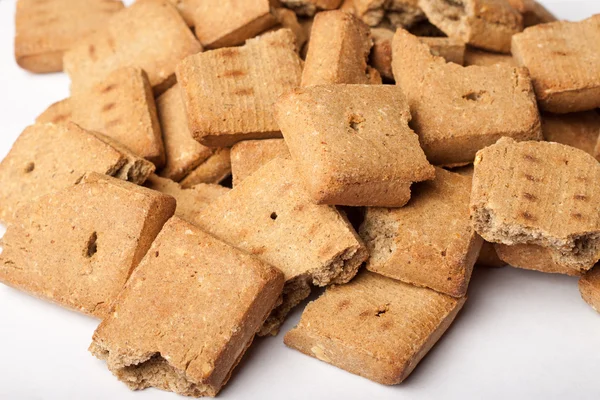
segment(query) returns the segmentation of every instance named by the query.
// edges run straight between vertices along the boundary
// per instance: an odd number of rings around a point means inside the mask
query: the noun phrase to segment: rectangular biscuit
[[[138,155],[152,162],[159,168],[164,165],[165,157],[161,128],[158,119],[153,93],[146,74],[142,69],[131,67],[126,67],[114,71],[99,83],[88,90],[73,91],[71,99],[72,120],[85,129],[102,133],[125,146]]]
[[[208,184],[218,184],[222,182],[231,175],[231,167],[230,148],[217,148],[209,158],[193,170],[180,181],[181,186],[184,188],[189,188],[201,183]]]
[[[265,140],[252,140],[239,142],[231,148],[231,158],[232,180],[233,186],[237,186],[242,181],[246,178],[251,175],[261,167],[277,157],[281,157],[285,158],[289,157],[289,150],[283,139],[269,139]]]
[[[69,308],[101,318],[106,317],[114,300],[164,224],[175,212],[175,200],[171,197],[124,181],[94,173],[83,178],[81,183],[47,195],[20,208],[16,214],[16,222],[9,225],[2,242],[3,251],[0,257],[0,282]]]
[[[72,82],[72,90],[85,90],[100,82],[110,73],[124,67],[136,67],[145,70],[156,96],[160,94],[175,83],[175,66],[186,56],[200,52],[202,48],[174,6],[167,0],[138,0],[132,5],[109,20],[101,30],[80,41],[64,55],[64,67]]]
[[[70,102],[70,98],[66,98],[52,104],[41,114],[36,118],[35,122],[38,123],[54,123],[52,124],[64,123],[72,121],[72,111]]]
[[[95,332],[89,350],[96,357],[107,362],[108,369],[133,391],[153,387],[189,396],[215,396],[227,382],[260,327],[280,296],[283,284],[282,274],[275,269],[203,232],[193,225],[175,217],[168,221],[120,294],[111,313],[99,326]]]
[[[579,289],[582,297],[595,311],[600,312],[600,267],[595,267],[579,280]]]
[[[66,51],[74,47],[77,41],[103,28],[108,22],[112,16],[124,9],[123,2],[114,0],[48,0],[44,1],[36,0],[18,0],[16,6],[15,27],[15,58],[19,66],[32,72],[39,73],[58,72],[63,70],[63,57]]]
[[[542,130],[544,137],[547,141],[555,142],[574,147],[594,156],[600,161],[600,157],[595,150],[600,142],[600,115],[594,111],[585,112],[557,115],[559,114],[542,113]]]
[[[519,244],[510,246],[498,243],[494,245],[496,253],[501,260],[512,267],[542,272],[546,273],[561,274],[572,276],[581,276],[586,272],[577,269],[572,266],[566,265],[555,261],[556,256],[553,256],[551,249],[532,244]]]
[[[465,297],[458,299],[427,289],[416,287],[364,270],[349,284],[331,287],[318,299],[307,306],[298,325],[286,334],[284,341],[287,346],[352,373],[385,385],[395,385],[407,378],[420,361],[441,337],[453,321],[465,302]]]
[[[302,71],[302,63],[295,51],[294,35],[290,30],[282,29],[250,40],[242,47],[219,49],[191,56],[180,63],[177,69],[177,78],[181,88],[187,112],[190,132],[197,141],[211,147],[228,147],[242,140],[282,137],[273,115],[273,105],[278,97],[299,85]]]

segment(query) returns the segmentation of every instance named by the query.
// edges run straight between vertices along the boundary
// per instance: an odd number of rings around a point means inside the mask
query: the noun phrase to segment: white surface
[[[575,278],[505,268],[498,270],[476,270],[471,284],[468,302],[452,327],[405,383],[395,387],[381,386],[286,348],[282,341],[282,334],[274,338],[257,340],[236,370],[230,383],[219,396],[223,399],[412,399],[600,399],[600,316],[580,299]],[[111,375],[102,363],[88,353],[87,348],[98,321],[43,302],[0,284],[0,400],[40,399],[177,399],[176,395],[155,390],[131,392]],[[13,59],[13,20],[15,0],[0,0],[0,104],[2,128],[0,134],[0,158],[4,157],[16,137],[47,105],[68,96],[68,79],[62,74],[40,76],[29,74],[19,69]],[[576,20],[600,12],[600,0],[544,1],[559,17]],[[283,328],[284,333],[298,321],[300,312],[296,311]]]

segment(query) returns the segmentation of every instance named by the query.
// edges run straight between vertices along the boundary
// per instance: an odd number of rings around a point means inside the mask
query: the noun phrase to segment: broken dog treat
[[[65,54],[64,61],[65,70],[71,78],[73,91],[88,89],[101,82],[112,72],[123,67],[137,67],[145,71],[153,88],[155,95],[159,95],[175,83],[174,73],[176,65],[186,56],[200,52],[202,48],[174,6],[166,0],[138,0],[131,6],[116,15],[107,22],[103,29],[81,41]]]
[[[540,119],[532,86],[526,69],[503,66],[477,67],[479,66],[463,67],[432,55],[428,46],[406,31],[399,29],[396,33],[393,44],[393,65],[396,82],[407,96],[413,118],[411,126],[419,136],[421,145],[431,164],[443,166],[460,166],[473,162],[477,151],[496,142],[500,137],[509,137],[519,140],[542,140]]]
[[[83,178],[81,183],[42,197],[17,210],[16,223],[10,224],[2,241],[3,251],[0,257],[0,282],[69,308],[101,318],[106,316],[114,300],[164,224],[175,212],[175,200],[171,197],[104,175],[93,173]]]
[[[517,67],[517,64],[512,55],[508,54],[495,53],[482,50],[467,46],[465,50],[464,59],[464,66],[470,66],[474,65],[481,66],[504,65],[513,67]]]
[[[168,221],[118,297],[112,312],[99,326],[93,336],[89,351],[98,358],[106,361],[109,370],[131,389],[136,390],[153,387],[189,396],[215,396],[227,382],[267,316],[281,295],[283,278],[280,272],[251,256],[221,242],[192,225],[175,217]]]
[[[471,178],[437,168],[435,180],[415,185],[413,195],[409,203],[401,208],[367,208],[364,221],[359,232],[371,255],[367,263],[367,269],[376,273],[414,285],[429,288],[456,297],[461,297],[466,294],[472,271],[482,245],[482,240],[471,227],[469,216],[469,202],[471,187]]]
[[[579,280],[579,289],[582,297],[595,311],[600,312],[600,267],[595,267]]]
[[[281,0],[282,5],[292,10],[300,16],[306,16],[311,17],[315,15],[318,11],[329,10],[333,10],[338,8],[341,4],[343,0]]]
[[[521,14],[508,4],[507,0],[419,0],[419,4],[429,21],[449,36],[460,40],[475,47],[497,52],[510,53],[511,49],[511,39],[513,35],[523,30],[523,23]]]
[[[268,162],[278,157],[289,158],[289,150],[283,139],[270,139],[266,140],[252,140],[239,142],[231,148],[231,165],[233,181],[233,186],[237,186],[242,181]]]
[[[192,0],[192,12],[196,35],[202,46],[208,49],[237,46],[276,25],[277,20],[272,8],[274,0],[245,0],[241,2],[237,0]]]
[[[289,29],[282,29],[250,40],[242,47],[220,49],[198,54],[187,58],[178,65],[177,74],[188,116],[189,126],[192,136],[202,144],[212,147],[228,147],[241,140],[282,137],[273,115],[273,105],[279,96],[299,86],[302,72],[302,62],[295,51],[294,35]]]
[[[174,215],[194,224],[199,214],[204,207],[217,198],[227,193],[229,189],[222,186],[211,184],[199,184],[187,189],[181,187],[177,182],[155,175],[151,175],[145,183],[147,188],[169,195],[175,198],[177,202],[177,207]]]
[[[410,28],[417,23],[425,19],[425,16],[418,4],[418,0],[389,0],[385,1],[379,0],[353,0],[353,9],[355,14],[369,26],[376,26],[384,23],[388,23],[394,27]]]
[[[56,102],[51,105],[41,114],[36,118],[35,122],[38,123],[54,123],[52,124],[64,123],[72,121],[72,113],[70,101],[70,98],[67,98],[60,101]]]
[[[600,197],[600,187],[594,184],[600,180],[600,163],[584,151],[560,144],[548,142],[517,142],[504,137],[497,143],[478,152],[476,160],[471,199],[471,220],[476,231],[488,241],[507,245],[534,244],[551,249],[554,262],[584,270],[591,268],[600,258],[600,218],[597,207]]]
[[[434,168],[427,162],[425,155],[419,145],[417,135],[408,127],[411,116],[407,101],[399,87],[390,85],[325,85],[297,89],[279,100],[277,107],[277,120],[291,155],[297,166],[302,184],[316,204],[363,206],[402,207],[410,198],[410,187],[412,183],[435,178]]]
[[[520,65],[527,67],[530,72],[539,104],[541,109],[555,113],[568,113],[591,110],[600,107],[600,56],[597,51],[597,44],[600,39],[600,15],[595,15],[583,21],[577,22],[560,21],[536,26],[528,28],[522,33],[515,35],[512,40],[512,54]]]
[[[596,155],[595,149],[600,140],[600,116],[594,111],[587,111],[578,113],[559,115],[547,113],[542,114],[542,129],[544,137],[547,141],[560,143],[580,149],[591,155]]]
[[[290,309],[302,299],[294,296],[295,292],[289,290],[290,285],[301,287],[308,296],[307,283],[323,286],[333,283],[345,283],[353,278],[361,264],[368,257],[363,243],[349,223],[334,207],[315,204],[298,182],[299,178],[294,163],[290,159],[276,158],[245,179],[227,194],[216,199],[203,210],[197,221],[199,227],[230,244],[249,253],[281,270],[285,274],[286,288],[282,308]],[[275,326],[279,327],[286,315],[280,315],[277,308],[274,312],[278,319]]]
[[[347,371],[385,385],[395,385],[406,379],[417,365],[446,331],[464,304],[465,298],[456,299],[425,288],[420,288],[387,278],[364,270],[349,284],[328,288],[321,297],[307,306],[298,325],[286,334],[284,341],[286,345],[308,355]]]
[[[508,0],[508,3],[514,8],[520,12],[523,18],[523,25],[526,27],[556,21],[556,17],[537,1],[533,0]]]
[[[189,130],[187,116],[179,85],[176,84],[160,96],[156,101],[157,110],[163,136],[165,152],[165,164],[164,169],[160,170],[159,175],[176,181],[180,181],[193,170],[211,157],[214,151],[207,147],[202,145],[193,139]]]
[[[51,0],[47,1],[31,0],[18,0],[16,7],[15,59],[21,67],[32,72],[41,73],[58,72],[63,70],[63,54],[75,45],[77,41],[104,27],[113,15],[122,10],[124,6],[121,1],[105,0]]]
[[[221,148],[219,149],[215,149],[214,153],[204,162],[188,174],[180,183],[185,188],[189,188],[201,183],[212,184],[217,184],[221,182],[231,175],[231,169],[230,148]]]
[[[89,90],[72,92],[71,105],[73,116],[73,121],[87,130],[100,132],[124,145],[138,155],[149,160],[160,168],[165,162],[164,147],[153,94],[146,74],[142,69],[129,67],[116,70],[110,74],[101,82]]]
[[[509,246],[502,244],[495,244],[494,246],[497,254],[504,262],[511,266],[518,268],[538,271],[547,273],[562,274],[573,276],[582,276],[583,272],[570,266],[560,264],[555,261],[551,250],[538,245],[530,244],[520,244]]]
[[[367,65],[368,58],[373,42],[370,35],[370,28],[357,18],[347,13],[340,11],[329,11],[319,13],[315,17],[311,33],[309,46],[302,76],[302,86],[330,84],[381,84],[381,79],[377,71]]]

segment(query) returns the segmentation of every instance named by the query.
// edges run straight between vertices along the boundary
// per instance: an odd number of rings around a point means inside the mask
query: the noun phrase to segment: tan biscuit
[[[112,303],[166,221],[175,211],[175,200],[171,197],[104,175],[92,173],[79,184],[45,196],[20,208],[16,214],[16,222],[9,225],[2,244],[4,250],[0,256],[0,281],[8,285],[74,310],[104,318],[110,309]]]
[[[294,35],[290,30],[282,29],[250,40],[242,47],[220,49],[188,57],[178,66],[177,75],[188,114],[189,126],[192,136],[202,144],[213,147],[228,147],[241,140],[282,137],[273,115],[273,105],[279,96],[299,86],[302,70],[302,63],[295,51]]]
[[[425,19],[425,16],[418,4],[418,0],[354,0],[353,5],[354,14],[370,26],[376,26],[384,23],[388,23],[394,27],[410,28],[417,23]]]
[[[359,231],[370,253],[370,258],[367,262],[367,270],[420,287],[427,287],[442,293],[457,297],[465,296],[475,262],[482,246],[482,240],[472,228],[469,217],[469,202],[471,187],[471,178],[436,168],[436,179],[413,186],[414,193],[409,203],[403,208],[367,208],[365,219]]]
[[[279,307],[290,309],[300,301],[288,287],[292,285],[305,288],[309,282],[322,287],[331,283],[344,283],[352,279],[367,255],[364,245],[345,217],[333,207],[324,205],[315,205],[298,183],[298,176],[293,162],[287,159],[277,158],[264,166],[243,181],[227,194],[215,200],[202,211],[197,222],[202,229],[278,268],[284,273],[286,280],[284,303]]]
[[[273,13],[272,0],[191,0],[193,8],[192,12],[196,35],[201,44],[208,49],[237,46],[276,25],[277,19]]]
[[[583,271],[554,261],[555,256],[552,255],[552,250],[538,245],[526,244],[521,244],[509,246],[502,244],[495,244],[494,247],[499,258],[509,265],[518,268],[538,271],[547,273],[562,274],[573,276],[581,276],[588,269],[593,267],[593,263]]]
[[[410,198],[410,183],[433,179],[435,175],[434,169],[428,162],[419,144],[417,135],[409,128],[410,110],[401,89],[392,85],[324,85],[298,89],[288,95],[281,98],[277,105],[277,119],[292,158],[295,162],[301,177],[301,183],[316,204],[363,206],[402,207]]]
[[[35,122],[38,123],[54,123],[52,124],[64,123],[72,121],[72,113],[70,101],[70,97],[59,101],[52,104],[41,114],[36,118]]]
[[[511,53],[511,36],[523,30],[523,23],[521,14],[516,10],[505,0],[462,0],[458,1],[438,0],[419,0],[419,4],[429,20],[450,37],[457,38],[470,45],[487,50],[505,53]]]
[[[595,267],[579,280],[579,289],[582,297],[595,311],[600,312],[600,267]]]
[[[175,82],[174,76],[176,64],[186,56],[200,52],[202,48],[191,32],[174,6],[167,0],[138,0],[130,7],[111,18],[103,29],[81,41],[65,54],[64,61],[65,70],[72,80],[72,91],[85,90],[104,80],[111,72],[124,67],[135,67],[145,70],[156,95],[161,94]]]
[[[314,16],[317,12],[325,10],[333,10],[339,8],[343,0],[281,0],[282,5],[293,10],[297,15],[310,17]]]
[[[373,42],[370,35],[370,28],[360,20],[350,14],[338,10],[318,13],[314,19],[306,61],[302,75],[302,86],[330,84],[376,84],[381,83],[381,79],[377,71],[367,65],[368,58]]]
[[[205,161],[193,170],[183,179],[180,182],[183,188],[189,188],[201,183],[210,184],[219,184],[231,175],[231,167],[230,148],[220,148],[215,150],[214,153]]]
[[[592,155],[596,155],[595,150],[600,138],[600,116],[594,110],[585,112],[561,115],[546,113],[542,113],[542,129],[544,137],[547,141],[555,142],[571,146],[582,150]]]
[[[558,19],[541,4],[535,0],[508,0],[508,3],[522,14],[523,19],[523,23],[525,27],[556,21]]]
[[[284,341],[287,346],[352,373],[386,385],[400,384],[406,378],[446,331],[464,304],[465,298],[458,299],[424,288],[420,288],[390,279],[364,270],[348,285],[331,287],[318,299],[307,306],[297,327],[286,334]]]
[[[594,183],[600,181],[600,163],[584,151],[560,144],[548,142],[517,142],[504,137],[496,144],[479,151],[476,158],[471,199],[471,217],[475,230],[488,241],[507,245],[524,244],[535,244],[551,249],[554,261],[561,264],[576,265],[583,270],[588,269],[600,259],[600,217],[597,204],[600,200],[600,187]]]
[[[191,223],[195,223],[202,209],[217,198],[227,193],[229,189],[222,186],[211,184],[199,184],[188,189],[182,188],[178,183],[166,178],[162,178],[156,175],[151,175],[145,183],[145,187],[171,196],[175,198],[177,202],[176,216]]]
[[[102,133],[124,145],[136,154],[147,159],[160,168],[165,162],[164,148],[161,131],[152,90],[145,72],[138,68],[128,67],[116,70],[110,74],[101,82],[89,90],[73,92],[71,104],[73,121],[85,129]]]
[[[284,279],[279,271],[240,251],[221,242],[192,225],[174,216],[165,226],[119,296],[111,313],[100,325],[94,334],[89,351],[100,359],[106,360],[108,368],[131,389],[136,390],[154,387],[189,396],[215,396],[226,383],[259,329],[281,294]]]
[[[193,139],[189,130],[187,115],[179,85],[176,84],[160,96],[156,101],[157,110],[163,136],[165,152],[165,165],[163,169],[159,171],[159,175],[176,181],[180,181],[197,167],[207,160],[213,154],[213,150],[207,147],[202,145]]]
[[[393,65],[396,81],[408,98],[413,118],[411,126],[419,136],[421,145],[431,164],[443,166],[458,166],[472,163],[477,151],[496,142],[500,138],[505,136],[520,140],[538,140],[542,138],[539,113],[530,79],[526,69],[503,66],[480,67],[476,66],[465,67],[452,63],[446,63],[444,59],[432,55],[429,48],[416,37],[401,29],[396,32],[393,44]]]
[[[600,39],[600,14],[579,22],[560,21],[527,28],[523,33],[514,36],[512,40],[512,53],[519,64],[528,68],[530,72],[539,104],[541,109],[555,113],[569,113],[589,110],[600,107],[600,55],[597,50]]]
[[[122,1],[106,0],[51,0],[47,1],[33,0],[17,0],[16,12],[15,59],[21,67],[32,72],[40,73],[57,72],[63,70],[63,54],[73,47],[77,41],[103,28],[111,17],[124,8]]]
[[[480,66],[505,65],[513,67],[518,66],[512,55],[508,54],[495,53],[482,50],[467,46],[465,51],[464,60],[465,58],[464,66],[471,66],[473,65]]]
[[[268,162],[278,157],[289,157],[289,150],[283,139],[270,139],[266,140],[255,140],[239,142],[231,148],[231,160],[232,178],[233,186],[237,186],[242,181]]]

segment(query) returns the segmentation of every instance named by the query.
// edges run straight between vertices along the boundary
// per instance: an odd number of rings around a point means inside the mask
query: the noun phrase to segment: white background
[[[469,291],[469,299],[453,326],[403,384],[395,387],[386,387],[350,374],[284,347],[282,334],[274,338],[258,339],[248,352],[220,397],[224,399],[438,399],[600,399],[600,316],[581,300],[575,278],[519,270],[507,267],[499,270],[476,269]],[[97,320],[71,312],[0,285],[0,400],[38,399],[177,399],[177,395],[150,389],[140,392],[131,392],[113,377],[103,364],[86,352]],[[20,132],[51,103],[68,96],[68,78],[62,74],[32,75],[18,68],[13,57],[14,14],[15,0],[0,0],[0,158],[4,157]],[[600,0],[542,1],[561,18],[578,20],[600,11]],[[292,328],[301,314],[298,309],[284,326],[283,333]]]

